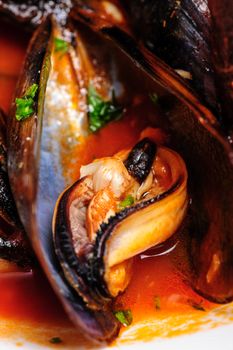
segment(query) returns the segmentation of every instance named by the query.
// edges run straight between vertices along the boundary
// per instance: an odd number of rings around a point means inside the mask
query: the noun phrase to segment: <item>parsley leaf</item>
[[[154,299],[154,305],[156,310],[160,310],[161,308],[161,301],[159,296],[155,296]]]
[[[206,311],[204,307],[202,305],[202,301],[200,302],[199,303],[193,300],[189,299],[188,302],[193,309],[200,311]]]
[[[121,209],[125,209],[127,207],[132,205],[133,203],[134,205],[134,201],[135,201],[133,197],[131,196],[133,195],[127,195],[124,200],[119,203],[119,208]]]
[[[58,344],[62,343],[62,341],[60,337],[54,337],[50,339],[50,343],[54,344]]]
[[[125,326],[129,326],[132,322],[133,320],[132,313],[130,309],[126,310],[122,310],[114,311],[114,315],[119,322],[123,325]]]
[[[23,97],[21,98],[17,98],[15,99],[16,107],[16,119],[19,121],[23,120],[31,116],[34,112],[35,101],[34,100],[36,96],[38,89],[38,84],[32,84],[26,91]]]
[[[88,110],[89,122],[89,128],[91,132],[95,132],[106,125],[108,123],[113,120],[116,120],[120,118],[122,114],[123,108],[116,105],[115,97],[113,92],[112,100],[110,101],[104,101],[97,93],[93,86],[90,86],[88,92],[88,106],[89,112]]]
[[[54,38],[55,52],[62,52],[60,53],[64,54],[68,51],[69,47],[69,46],[68,42],[60,38],[56,38],[58,37]]]
[[[159,98],[157,94],[155,93],[151,93],[149,96],[151,100],[154,104],[155,105],[159,104],[158,103]]]
[[[32,84],[26,91],[25,96],[30,97],[34,99],[36,95],[38,88],[38,84]]]

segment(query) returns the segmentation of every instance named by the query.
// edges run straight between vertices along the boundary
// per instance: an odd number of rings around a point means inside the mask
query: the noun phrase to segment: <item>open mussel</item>
[[[181,69],[191,73],[190,78],[186,76],[186,81],[198,98],[201,104],[208,107],[221,127],[216,122],[209,135],[204,128],[208,128],[207,119],[203,128],[194,122],[192,116],[182,108],[180,112],[168,112],[175,144],[183,156],[190,171],[190,182],[192,187],[193,207],[190,250],[192,264],[196,274],[193,285],[201,293],[215,301],[220,302],[231,300],[233,296],[233,262],[232,257],[233,243],[231,231],[232,223],[232,193],[233,189],[232,158],[232,110],[233,106],[232,83],[232,30],[233,26],[232,17],[233,10],[232,3],[212,0],[206,1],[163,1],[164,10],[160,11],[160,1],[148,1],[126,1],[128,11],[137,15],[131,17],[134,22],[136,30],[139,26],[143,30],[137,30],[137,34],[148,49],[177,71]],[[179,113],[183,118],[176,117]],[[225,135],[220,139],[220,134]]]
[[[221,3],[215,0],[184,0],[180,1],[170,0],[163,1],[162,6],[160,1],[156,0],[145,1],[141,0],[132,1],[128,0],[124,2],[134,27],[134,31],[138,39],[154,54],[175,70],[179,74],[185,78],[188,84],[192,87],[202,104],[206,105],[214,114],[221,124],[223,129],[227,135],[230,135],[232,130],[232,73],[231,69],[232,65],[232,59],[231,55],[232,49],[232,18],[233,8],[231,3],[222,1]]]
[[[178,230],[185,215],[188,201],[187,192],[187,174],[185,166],[181,158],[175,152],[160,146],[156,152],[156,144],[147,137],[136,144],[132,151],[124,150],[112,157],[108,157],[96,160],[92,163],[82,167],[80,180],[64,191],[60,197],[55,211],[53,228],[55,245],[58,258],[67,279],[82,296],[91,307],[93,303],[93,299],[98,301],[100,294],[103,299],[117,296],[120,292],[124,291],[129,282],[132,258],[144,251],[166,240]],[[97,295],[92,296],[93,292]]]
[[[135,68],[127,65],[125,58],[111,43],[81,24],[70,27],[71,34],[65,33],[54,20],[49,18],[39,26],[30,43],[22,75],[17,88],[15,102],[12,107],[8,136],[9,147],[8,156],[8,164],[11,183],[20,216],[39,260],[51,284],[58,295],[71,319],[79,327],[93,340],[108,341],[115,337],[119,329],[119,324],[112,312],[112,298],[125,288],[130,278],[130,266],[134,255],[164,240],[176,231],[182,222],[187,206],[187,175],[185,166],[181,158],[174,152],[158,146],[144,133],[144,138],[130,151],[129,149],[108,159],[103,158],[81,169],[81,179],[72,186],[77,174],[71,171],[77,161],[77,150],[86,145],[85,140],[90,131],[99,129],[99,121],[92,109],[87,110],[87,103],[97,104],[108,123],[108,118],[117,119],[124,110],[119,105],[125,105],[132,99],[134,90],[130,86],[136,86],[143,91],[144,82]],[[69,212],[75,217],[76,211],[75,202],[81,202],[89,194],[85,190],[89,180],[97,176],[89,169],[97,166],[102,172],[105,161],[110,168],[114,165],[117,174],[113,182],[117,182],[118,174],[117,165],[123,170],[122,180],[138,193],[138,198],[133,206],[119,212],[118,207],[108,227],[105,221],[105,214],[98,221],[90,220],[90,230],[92,238],[85,242],[85,233],[82,242],[77,244],[77,255],[73,251],[72,237],[76,229],[69,229],[67,223]],[[116,245],[119,238],[122,243],[127,236],[118,226],[126,229],[135,216],[142,221],[139,227],[149,219],[145,236],[151,237],[151,230],[155,229],[155,223],[151,217],[158,211],[158,215],[167,218],[162,234],[158,233],[145,244],[142,239],[138,248],[129,247],[127,256],[111,263],[112,255],[107,254],[108,243]],[[155,183],[151,168],[158,169],[163,161],[165,174],[158,187]],[[58,197],[67,185],[71,185],[58,201],[54,223],[54,234],[56,255],[53,246],[51,228],[53,212]],[[93,201],[102,200],[101,195],[104,188],[92,195],[89,208],[93,208]],[[127,192],[119,193],[119,200],[113,200],[114,207],[123,200]],[[114,282],[114,270],[116,275],[122,272],[121,280]],[[106,274],[101,275],[101,263],[106,267]],[[135,226],[135,237],[140,236],[139,228]],[[90,216],[98,214],[95,210],[90,210]],[[102,280],[100,289],[95,281]],[[103,50],[99,52],[99,44],[103,45]],[[158,170],[158,179],[162,169]],[[114,250],[117,256],[120,251]],[[110,91],[114,86],[114,94]],[[97,229],[101,232],[95,235]],[[168,172],[166,179],[166,168]]]
[[[0,224],[0,257],[5,261],[3,265],[1,261],[0,266],[5,265],[2,269],[11,267],[11,262],[19,265],[23,267],[30,268],[32,264],[32,255],[30,246],[26,234],[20,221],[11,191],[7,171],[7,159],[6,136],[6,118],[0,110]]]
[[[159,0],[155,0],[145,1],[141,0],[131,1],[129,0],[124,2],[128,13],[133,25],[137,40],[143,42],[144,46],[171,67],[180,75],[185,78],[187,83],[194,89],[202,103],[206,104],[212,111],[217,112],[219,107],[218,104],[214,80],[215,79],[211,57],[210,36],[210,12],[206,0],[191,1],[189,0],[178,1],[172,0],[166,0],[161,3]]]
[[[88,70],[85,71],[85,78],[81,75],[84,71],[80,69],[85,53],[84,49],[80,48],[81,56],[75,56],[75,48],[69,43],[63,39],[58,26],[48,18],[38,29],[31,40],[26,59],[23,72],[16,91],[16,98],[12,110],[12,118],[9,126],[8,141],[10,146],[8,154],[8,164],[12,187],[21,218],[39,260],[54,289],[59,296],[67,312],[74,323],[93,339],[101,341],[112,339],[117,334],[119,326],[113,314],[106,308],[90,309],[85,302],[65,280],[56,259],[52,243],[51,223],[54,206],[59,195],[66,185],[72,182],[73,174],[64,170],[63,161],[68,151],[68,167],[71,169],[76,160],[76,152],[72,153],[78,145],[82,145],[82,140],[88,132],[87,125],[87,114],[84,103],[86,90],[82,96],[81,88],[77,83],[83,84],[88,77]],[[102,87],[103,95],[108,84],[106,80],[106,85]],[[94,67],[91,72],[94,78]],[[63,70],[65,66],[65,76]]]
[[[216,77],[221,76],[219,80],[226,89],[227,98],[221,101],[217,94],[218,106],[217,110],[200,95],[199,87],[191,84],[172,69],[144,46],[134,40],[128,35],[127,31],[116,23],[112,24],[96,15],[89,7],[88,12],[85,7],[74,10],[73,16],[114,41],[129,58],[154,81],[158,82],[184,102],[184,105],[172,100],[167,110],[167,118],[172,138],[173,147],[183,156],[190,172],[189,181],[192,188],[192,223],[189,231],[190,241],[189,250],[191,269],[193,276],[190,282],[197,291],[215,302],[227,302],[233,298],[233,267],[232,258],[233,242],[231,233],[232,221],[232,194],[233,188],[231,121],[232,92],[231,73],[232,59],[227,48],[231,45],[231,32],[227,30],[224,24],[213,44],[211,36],[212,31],[208,30],[210,37],[205,39],[209,52],[215,52],[215,63],[216,67],[212,69],[211,91],[218,90],[215,84]],[[185,17],[181,16],[176,18],[176,26],[192,31],[199,27],[200,21],[207,24],[208,20],[203,18],[203,7],[209,13],[206,1],[190,1],[193,6],[187,6],[187,12],[192,19],[191,23],[184,26],[182,22]],[[226,23],[230,23],[231,19],[227,20],[229,16],[226,6],[220,6],[222,16],[226,19]],[[217,5],[213,1],[210,9],[215,11],[213,18],[218,17]],[[224,42],[224,58],[220,52],[221,42]],[[178,5],[182,15],[183,7],[182,2]],[[192,11],[195,6],[194,14],[200,14],[193,17]],[[145,28],[151,24],[148,18],[148,24],[145,23]],[[177,51],[177,55],[182,58],[181,52]],[[152,1],[156,9],[157,1]],[[134,3],[129,1],[129,5],[134,6]],[[216,20],[215,25],[221,25]],[[168,5],[168,14],[171,9]],[[184,36],[184,45],[187,38]],[[199,6],[202,2],[204,7]],[[140,11],[138,16],[143,15]],[[168,100],[164,105],[168,105]],[[211,49],[209,46],[212,41]],[[146,3],[142,5],[146,7]]]

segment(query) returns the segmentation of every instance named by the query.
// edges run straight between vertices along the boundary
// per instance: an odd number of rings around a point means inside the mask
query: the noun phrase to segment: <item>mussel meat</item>
[[[107,298],[116,296],[125,289],[129,282],[132,258],[142,252],[166,240],[178,230],[185,215],[188,203],[187,190],[187,174],[184,162],[174,151],[161,147],[156,150],[156,144],[146,137],[136,144],[132,150],[122,151],[114,156],[96,160],[91,164],[81,167],[81,178],[61,194],[55,211],[53,229],[56,252],[66,277],[69,282],[83,297],[89,305],[93,301],[88,299],[88,290],[90,287],[90,294],[96,290],[96,300],[99,294]]]

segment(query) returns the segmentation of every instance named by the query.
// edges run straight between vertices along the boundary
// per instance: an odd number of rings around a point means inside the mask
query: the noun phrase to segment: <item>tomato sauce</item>
[[[111,122],[101,129],[96,133],[91,134],[76,149],[77,159],[81,160],[74,168],[71,175],[74,180],[75,181],[79,176],[80,165],[85,165],[93,161],[94,159],[104,157],[110,156],[124,149],[133,147],[138,140],[142,131],[149,125],[156,127],[156,122],[149,123],[149,116],[153,117],[154,111],[152,112],[153,107],[151,101],[147,98],[139,96],[140,102],[130,108],[127,108],[120,120]],[[159,131],[157,137],[159,141],[166,137]],[[66,159],[64,156],[63,163],[63,168],[66,169]],[[136,114],[138,118],[134,118]],[[146,113],[147,118],[144,117]]]
[[[67,325],[68,320],[64,314],[61,306],[57,299],[54,295],[45,277],[41,271],[35,270],[36,271],[22,272],[2,273],[0,277],[1,290],[0,295],[0,317],[13,318],[17,320],[29,320],[33,322],[42,322],[46,319],[46,323],[54,323],[63,325]]]
[[[22,62],[24,58],[29,36],[23,32],[20,31],[18,27],[10,26],[0,22],[0,107],[6,112],[9,110],[10,102],[12,98],[20,70],[21,70]]]
[[[196,294],[188,284],[186,278],[177,267],[179,263],[183,264],[184,250],[181,238],[176,240],[172,246],[167,248],[168,254],[152,250],[143,254],[135,259],[134,270],[131,283],[124,294],[117,298],[114,307],[117,310],[131,309],[133,317],[133,325],[148,320],[169,319],[170,315],[198,315],[198,319],[207,310],[214,306]],[[33,271],[23,271],[4,273],[0,274],[0,318],[33,325],[30,333],[35,335],[35,327],[45,327],[44,331],[47,341],[53,336],[57,336],[58,329],[68,330],[61,336],[66,340],[66,344],[70,344],[73,339],[80,344],[81,335],[77,340],[77,332],[71,324],[43,274],[40,269]],[[122,120],[111,123],[96,134],[90,135],[84,148],[79,151],[85,164],[96,158],[111,155],[123,148],[132,146],[138,138],[141,132],[148,124],[148,120],[156,120],[151,106],[146,110],[144,100],[139,98],[127,112]],[[0,23],[0,107],[7,113],[9,109],[17,79],[23,60],[29,36],[17,29]],[[170,335],[168,330],[173,327],[168,322],[166,330],[161,330],[157,335]],[[142,334],[136,334],[135,338],[145,336]],[[145,120],[145,110],[149,118]],[[48,333],[48,324],[52,332]],[[42,334],[37,341],[42,339]],[[138,118],[133,117],[137,114]],[[156,330],[160,329],[158,325]]]

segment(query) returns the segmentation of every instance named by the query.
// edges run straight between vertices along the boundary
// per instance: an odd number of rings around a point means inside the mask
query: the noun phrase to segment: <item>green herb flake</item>
[[[135,201],[133,197],[131,196],[133,195],[127,195],[124,200],[119,203],[119,209],[125,209],[125,208],[130,206],[134,204]]]
[[[63,54],[64,54],[68,51],[69,47],[69,46],[68,42],[60,38],[56,38],[58,37],[54,38],[55,52],[59,52]]]
[[[30,98],[34,99],[38,90],[38,84],[32,84],[26,91],[25,95],[26,97],[30,97]]]
[[[158,100],[159,98],[157,94],[155,93],[150,94],[149,96],[151,100],[154,104],[155,105],[159,104],[158,103]]]
[[[154,299],[154,305],[156,310],[160,310],[161,308],[161,300],[159,296],[155,296]]]
[[[88,90],[88,107],[89,125],[89,129],[92,133],[97,131],[111,121],[120,119],[122,115],[123,109],[122,107],[118,106],[117,105],[115,99],[114,93],[113,91],[112,98],[110,101],[104,101],[97,93],[93,86],[90,86]]]
[[[122,310],[114,311],[114,315],[119,322],[126,327],[130,325],[131,324],[133,320],[132,313],[130,309],[126,310]]]
[[[188,302],[193,309],[200,311],[206,311],[204,307],[202,306],[202,302],[199,303],[192,300],[188,300]]]
[[[23,120],[31,116],[34,112],[35,102],[34,100],[36,96],[38,89],[38,84],[32,84],[26,91],[23,97],[21,98],[17,98],[15,99],[16,107],[16,119],[19,121]]]
[[[54,337],[49,340],[50,342],[50,343],[54,344],[58,344],[62,343],[62,339],[59,337]]]

